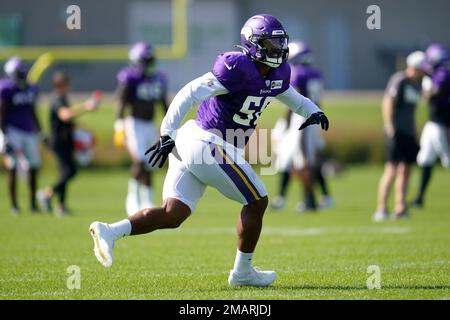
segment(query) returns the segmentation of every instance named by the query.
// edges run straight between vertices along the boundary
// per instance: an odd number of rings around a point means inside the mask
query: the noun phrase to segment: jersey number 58
[[[237,123],[244,126],[255,126],[257,120],[263,111],[271,101],[274,98],[269,96],[268,97],[264,97],[248,96],[244,102],[242,108],[233,116],[233,120]]]

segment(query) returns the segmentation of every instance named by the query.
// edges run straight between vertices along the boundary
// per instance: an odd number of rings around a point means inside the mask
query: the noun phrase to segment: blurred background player
[[[422,169],[421,181],[419,191],[413,203],[415,207],[423,207],[425,193],[430,180],[433,166],[439,157],[443,167],[450,168],[450,73],[450,68],[449,64],[450,58],[450,54],[447,48],[440,44],[433,44],[427,48],[426,53],[427,59],[433,67],[432,76],[424,78],[423,85],[424,93],[428,100],[429,110],[429,120],[423,129],[420,142],[420,150],[417,159],[419,165]]]
[[[153,207],[153,193],[150,167],[146,161],[145,152],[147,148],[158,140],[158,134],[153,121],[155,113],[155,103],[161,103],[165,113],[168,109],[167,96],[167,82],[165,77],[161,72],[155,71],[155,58],[153,46],[140,42],[132,47],[129,53],[129,58],[131,66],[123,68],[118,75],[118,90],[119,101],[117,118],[114,125],[115,132],[114,139],[115,145],[119,147],[126,145],[132,160],[131,177],[128,183],[128,191],[126,199],[126,211],[129,216],[142,209]],[[130,116],[125,117],[125,110],[127,106],[131,108]]]
[[[5,155],[4,159],[8,174],[8,187],[11,204],[11,209],[12,213],[16,214],[20,212],[17,200],[16,188],[17,172],[18,168],[28,173],[28,177],[30,208],[33,213],[38,211],[35,198],[36,194],[38,169],[40,165],[40,156],[38,146],[41,128],[35,111],[38,94],[38,88],[26,82],[28,67],[17,57],[13,57],[6,62],[4,66],[6,78],[0,80],[0,128],[3,138],[3,145],[1,148]]]
[[[415,113],[416,108],[421,96],[421,81],[426,72],[430,70],[424,52],[416,51],[407,56],[407,66],[406,70],[395,73],[389,80],[385,93],[383,101],[382,110],[384,125],[384,129],[387,145],[387,160],[382,177],[379,184],[377,209],[373,218],[376,221],[381,221],[388,218],[387,202],[391,187],[395,179],[396,188],[395,197],[395,213],[394,218],[403,218],[407,216],[407,212],[405,204],[405,199],[410,173],[411,165],[415,163],[417,154],[419,149],[416,136]]]
[[[66,206],[66,195],[68,182],[74,178],[77,171],[74,156],[75,147],[74,140],[75,124],[74,119],[81,115],[96,109],[101,99],[101,93],[98,91],[94,92],[90,98],[80,105],[71,106],[68,96],[70,88],[70,78],[66,73],[60,72],[54,72],[52,79],[55,95],[52,101],[50,113],[51,145],[58,162],[59,174],[59,179],[52,187],[48,187],[38,192],[38,197],[43,207],[48,211],[52,211],[51,199],[55,195],[58,197],[57,214],[65,214],[69,212]]]
[[[280,209],[284,207],[286,191],[293,170],[303,185],[304,195],[304,202],[300,202],[296,210],[300,212],[317,209],[313,188],[315,181],[319,183],[323,196],[320,207],[332,207],[333,201],[329,195],[327,185],[321,170],[322,164],[319,152],[326,146],[321,136],[320,129],[316,126],[310,126],[301,131],[297,130],[305,119],[289,110],[284,118],[277,122],[275,129],[275,139],[279,141],[275,146],[278,169],[281,173],[278,195],[273,198],[271,205],[272,209]],[[305,42],[294,41],[289,43],[289,62],[291,66],[291,85],[297,89],[301,94],[309,98],[320,107],[323,88],[323,80],[320,71],[312,66],[313,58],[311,50]]]

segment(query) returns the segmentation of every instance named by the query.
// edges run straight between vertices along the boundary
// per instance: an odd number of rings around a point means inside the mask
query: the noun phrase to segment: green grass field
[[[104,269],[94,258],[88,226],[95,219],[111,222],[124,217],[123,200],[126,190],[127,171],[84,171],[71,188],[70,203],[76,213],[61,220],[45,214],[35,216],[25,213],[18,218],[8,215],[5,201],[1,202],[0,235],[2,246],[0,253],[0,299],[261,299],[433,299],[450,298],[450,208],[448,200],[450,172],[439,171],[430,189],[427,208],[422,211],[414,210],[411,220],[373,224],[370,219],[374,206],[376,186],[381,168],[360,167],[351,169],[331,182],[337,202],[337,209],[302,216],[293,212],[299,187],[292,185],[288,206],[283,212],[268,212],[255,259],[256,265],[278,271],[279,278],[273,287],[265,289],[230,289],[226,282],[228,272],[234,261],[235,245],[234,226],[239,206],[224,198],[214,190],[208,190],[195,213],[180,229],[159,231],[148,235],[124,239],[116,243],[115,264],[111,269]],[[81,269],[81,289],[73,291],[66,288],[66,267],[77,264]],[[366,289],[367,269],[369,265],[378,265],[381,270],[381,290]],[[275,193],[275,177],[265,177],[269,193]],[[164,175],[160,173],[157,180],[158,191]],[[418,185],[415,178],[412,187]],[[48,181],[50,174],[43,180]]]
[[[376,189],[382,166],[352,166],[329,182],[337,203],[336,208],[315,214],[299,215],[293,211],[300,192],[296,182],[291,185],[287,207],[281,212],[268,211],[254,261],[255,266],[278,271],[278,278],[274,285],[265,289],[243,288],[234,289],[227,286],[228,273],[234,262],[236,240],[234,228],[239,206],[212,189],[208,189],[195,214],[178,229],[158,231],[148,235],[127,238],[116,242],[115,263],[111,269],[104,269],[94,258],[92,241],[88,231],[89,224],[95,220],[111,222],[125,217],[124,204],[128,175],[127,168],[112,168],[83,170],[70,188],[69,203],[75,214],[62,218],[56,218],[48,214],[32,215],[27,212],[27,191],[22,180],[20,184],[20,202],[24,210],[20,217],[10,215],[5,192],[4,173],[0,171],[0,299],[450,299],[450,171],[436,170],[429,192],[425,209],[412,211],[411,219],[403,221],[389,221],[379,224],[372,223],[371,218],[375,205]],[[344,113],[363,120],[374,130],[380,125],[379,109],[371,108],[358,112],[358,106],[330,108],[331,121],[342,126],[348,121]],[[104,108],[95,116],[85,120],[87,124],[98,124],[101,148],[108,148],[111,123],[112,111]],[[79,266],[81,271],[81,290],[69,290],[65,284],[69,275],[65,270],[72,265]],[[369,290],[366,286],[369,265],[378,265],[381,271],[381,290]],[[41,186],[51,183],[57,177],[49,161],[42,174]],[[263,176],[270,196],[275,194],[277,180],[275,176]],[[165,171],[156,174],[156,194],[160,194]],[[410,199],[418,184],[418,169],[412,176]],[[267,124],[275,118],[275,110],[263,116]]]

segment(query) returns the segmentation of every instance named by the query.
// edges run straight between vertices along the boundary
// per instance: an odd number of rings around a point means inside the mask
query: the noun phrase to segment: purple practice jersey
[[[262,76],[253,61],[246,55],[240,52],[226,52],[218,56],[213,67],[212,73],[227,90],[227,94],[211,97],[202,102],[198,110],[196,123],[202,128],[220,135],[223,139],[239,148],[244,147],[257,124],[257,120],[263,111],[274,97],[289,89],[290,69],[289,64],[283,63],[277,68],[271,69],[266,77]]]
[[[318,105],[320,104],[321,96],[323,88],[323,80],[320,71],[310,66],[302,65],[291,65],[291,78],[290,82],[292,86],[298,90],[302,95],[309,98]]]
[[[449,126],[450,126],[450,70],[442,66],[436,69],[433,73],[432,78],[433,87],[437,88],[437,93],[430,97],[429,105],[430,119],[431,121]]]
[[[11,79],[0,79],[0,96],[2,108],[5,108],[5,122],[6,126],[11,126],[26,132],[34,132],[36,129],[35,125],[34,110],[38,95],[38,91],[37,87],[28,84],[23,88],[21,88],[15,84]]]
[[[125,67],[118,73],[117,78],[119,84],[126,87],[124,100],[134,108],[137,104],[142,105],[143,103],[146,107],[153,108],[155,103],[164,99],[167,93],[167,81],[165,75],[159,71],[151,75],[147,75],[137,68],[133,67]]]

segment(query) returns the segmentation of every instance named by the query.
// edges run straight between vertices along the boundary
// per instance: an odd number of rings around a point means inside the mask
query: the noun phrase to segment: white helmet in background
[[[412,68],[420,70],[426,73],[430,72],[432,68],[429,62],[428,62],[426,54],[422,51],[414,51],[407,56],[406,63],[409,68]]]

